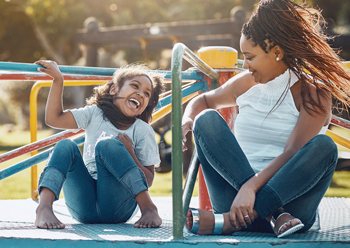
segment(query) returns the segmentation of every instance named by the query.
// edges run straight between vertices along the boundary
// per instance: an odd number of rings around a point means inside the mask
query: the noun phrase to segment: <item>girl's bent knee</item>
[[[124,147],[123,143],[122,143],[116,138],[108,137],[104,137],[106,138],[103,138],[98,141],[97,140],[96,146],[95,148],[96,152],[107,152],[107,153],[111,152],[115,152],[119,150],[118,148],[120,147]]]
[[[57,142],[57,143],[54,148],[55,151],[59,151],[58,150],[65,152],[78,150],[79,151],[80,151],[77,144],[73,141],[69,139],[64,139]]]

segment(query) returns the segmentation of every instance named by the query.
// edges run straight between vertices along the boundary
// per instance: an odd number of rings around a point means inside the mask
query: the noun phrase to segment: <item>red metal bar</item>
[[[84,132],[84,130],[80,130],[76,131],[67,130],[57,134],[30,144],[0,155],[0,163],[11,159],[24,154],[49,146],[58,142],[59,140],[71,137],[73,136]]]
[[[342,118],[340,117],[339,117],[332,115],[331,123],[338,126],[348,129],[350,129],[350,121]]]
[[[4,80],[17,81],[17,80],[22,81],[30,81],[47,80],[51,80],[53,79],[49,76],[45,74],[29,73],[16,73],[18,74],[12,73],[13,74],[7,73],[0,73],[0,80]],[[110,80],[114,77],[110,76],[106,76],[86,75],[64,75],[64,79],[67,80]]]

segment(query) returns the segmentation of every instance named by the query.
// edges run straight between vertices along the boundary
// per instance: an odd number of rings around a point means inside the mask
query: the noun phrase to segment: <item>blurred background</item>
[[[60,65],[118,67],[137,62],[146,62],[151,69],[170,70],[171,48],[175,42],[182,42],[195,52],[202,46],[213,45],[223,45],[233,47],[239,51],[238,43],[240,27],[249,17],[258,1],[252,0],[98,0],[0,0],[0,61],[32,63],[40,59],[48,59],[56,61]],[[30,142],[29,127],[29,93],[34,82],[0,81],[0,154],[9,151]],[[295,0],[296,3],[304,3],[321,9],[327,23],[322,27],[324,31],[334,37],[328,41],[344,60],[350,60],[350,0]],[[170,132],[170,119],[168,115],[164,120],[157,122],[154,126],[161,151],[162,163],[156,170],[160,173],[166,173],[171,170],[170,157],[171,137]],[[91,94],[91,87],[65,87],[64,100],[65,108],[83,107],[86,98]],[[41,88],[38,98],[38,114],[39,138],[46,137],[54,132],[44,124],[44,109],[49,88]],[[5,199],[4,181],[11,183],[8,179],[0,181],[0,199]],[[189,156],[184,156],[184,175],[186,175]],[[14,162],[0,164],[0,169],[5,168]],[[107,32],[109,36],[99,37],[98,32]],[[194,30],[204,30],[202,34],[191,31],[190,27]],[[346,162],[339,170],[349,169]],[[348,118],[348,113],[344,112],[338,115]],[[15,186],[6,186],[8,192]],[[226,29],[219,34],[214,30]],[[184,63],[184,69],[189,68],[189,64]],[[168,176],[163,180],[168,181],[172,177]],[[213,28],[205,30],[205,25]],[[28,185],[28,195],[23,198],[30,197]],[[23,178],[18,181],[23,183]]]

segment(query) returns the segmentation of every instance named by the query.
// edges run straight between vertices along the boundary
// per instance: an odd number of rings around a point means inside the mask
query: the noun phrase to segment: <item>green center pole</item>
[[[182,130],[181,126],[182,112],[182,93],[181,91],[182,77],[181,73],[182,69],[182,60],[184,49],[182,44],[175,44],[173,51],[171,64],[172,78],[172,110],[171,114],[172,132],[172,154],[171,158],[172,170],[172,175],[173,209],[173,238],[176,240],[183,239],[183,222],[182,215],[183,217],[182,200],[182,159],[183,161],[182,152]]]

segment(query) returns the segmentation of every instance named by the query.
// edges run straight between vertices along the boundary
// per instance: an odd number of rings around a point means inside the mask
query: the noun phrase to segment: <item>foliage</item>
[[[60,64],[70,65],[75,64],[84,65],[83,54],[75,40],[76,30],[84,28],[84,21],[89,17],[94,16],[101,25],[107,27],[148,23],[229,18],[231,9],[236,6],[241,5],[249,12],[253,10],[258,0],[128,0],[32,0],[2,0],[0,4],[0,14],[1,18],[0,25],[0,61],[26,62],[31,63],[39,59],[48,59],[55,60]],[[157,61],[161,59],[161,51],[144,51],[140,48],[127,49],[117,54],[121,47],[111,45],[100,48],[100,66],[119,66],[126,63],[141,61]],[[342,0],[307,0],[308,4],[318,6],[322,9],[325,17],[333,18],[336,23],[345,24],[349,22],[350,2]],[[30,83],[21,83],[20,87],[10,86],[11,99],[17,103],[22,108],[28,103]],[[294,0],[299,4],[305,0]],[[156,62],[154,68],[158,68]]]
[[[35,37],[33,29],[31,25],[30,18],[15,4],[11,2],[4,1],[0,1],[0,14],[1,18],[0,25],[0,61],[28,62],[32,62],[34,60],[39,58],[43,54],[43,50]]]

